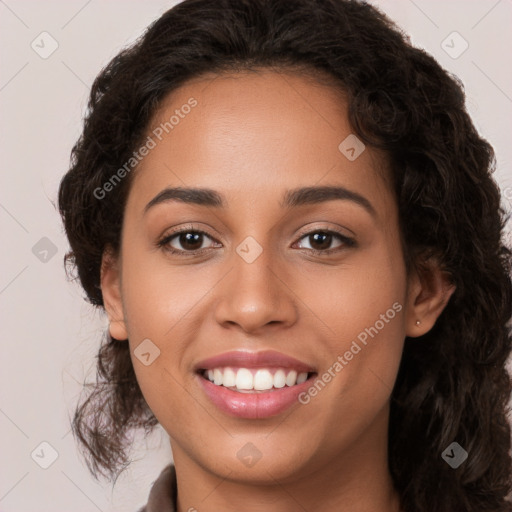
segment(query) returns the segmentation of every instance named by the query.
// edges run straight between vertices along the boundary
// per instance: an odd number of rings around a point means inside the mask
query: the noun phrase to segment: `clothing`
[[[147,504],[137,512],[177,512],[177,485],[175,469],[174,465],[170,464],[161,473],[157,479],[153,484],[150,492]]]

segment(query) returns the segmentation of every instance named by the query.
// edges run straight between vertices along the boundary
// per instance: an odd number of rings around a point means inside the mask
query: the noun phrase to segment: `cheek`
[[[145,253],[134,252],[123,261],[123,302],[129,335],[129,339],[134,341],[148,338],[172,340],[174,333],[180,330],[180,324],[191,311],[198,305],[206,290],[212,288],[213,284],[209,284],[207,274],[200,271],[193,271],[190,265],[177,266],[169,264],[161,253]],[[173,344],[173,348],[179,352],[179,346]]]
[[[193,333],[194,308],[198,306],[207,289],[212,288],[204,279],[197,277],[203,273],[190,271],[192,267],[171,267],[161,254],[134,249],[123,254],[122,277],[123,306],[133,364],[140,387],[148,404],[157,416],[163,402],[166,407],[177,407],[180,400],[183,369],[179,367],[185,360],[184,355],[190,339],[184,332],[184,325],[189,333]],[[150,353],[149,357],[138,359],[137,354],[144,345],[144,353]],[[148,359],[152,362],[145,366]]]
[[[403,330],[403,317],[399,310],[403,310],[406,296],[406,274],[399,247],[393,243],[387,243],[383,240],[374,245],[370,250],[362,251],[352,258],[348,258],[346,264],[336,266],[311,268],[310,272],[300,272],[295,283],[294,291],[310,308],[320,321],[319,325],[332,342],[329,345],[333,353],[341,350],[362,332],[378,323],[377,327],[381,335],[391,339],[400,338]]]
[[[406,274],[398,245],[382,243],[358,259],[356,264],[330,270],[331,275],[318,280],[319,275],[311,277],[307,303],[322,321],[321,328],[326,333],[325,344],[320,348],[325,365],[316,391],[312,390],[313,395],[323,396],[325,400],[311,399],[312,414],[339,416],[340,421],[347,410],[359,410],[361,422],[368,419],[385,405],[391,393],[401,359],[405,334],[405,322]],[[327,409],[321,406],[322,401],[340,404],[340,409]],[[314,277],[317,285],[312,286]],[[301,294],[307,292],[303,287]]]

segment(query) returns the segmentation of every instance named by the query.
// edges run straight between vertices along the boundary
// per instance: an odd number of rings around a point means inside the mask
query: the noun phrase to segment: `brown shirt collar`
[[[171,464],[164,469],[152,486],[146,506],[142,508],[139,512],[176,512],[177,508],[177,485],[175,469],[173,465]]]

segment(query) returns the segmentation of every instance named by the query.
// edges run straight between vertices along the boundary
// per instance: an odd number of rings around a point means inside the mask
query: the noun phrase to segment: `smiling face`
[[[120,255],[117,261],[106,257],[101,284],[114,338],[129,340],[137,380],[152,411],[170,436],[176,464],[247,482],[293,482],[321,470],[356,479],[362,474],[385,469],[389,398],[397,374],[405,336],[417,336],[429,330],[440,311],[433,306],[433,296],[421,289],[420,280],[407,277],[400,240],[397,206],[383,156],[367,146],[357,159],[338,145],[352,134],[342,96],[334,89],[296,75],[265,71],[194,79],[176,91],[163,103],[148,132],[156,143],[136,170],[126,206]],[[279,387],[263,393],[294,397],[269,399],[272,406],[258,405],[257,393],[236,392],[235,385],[250,387],[259,368],[258,387]],[[294,390],[294,364],[287,357],[303,363],[296,373],[306,373],[309,379]],[[172,127],[160,142],[153,131],[173,116]],[[132,352],[145,340],[146,363],[160,353],[149,365],[144,364]],[[226,378],[231,390],[207,381],[209,368],[211,379]],[[232,351],[250,352],[248,359],[232,359]],[[276,374],[280,367],[289,379],[282,387]],[[234,368],[235,382],[224,371],[227,365]],[[229,352],[226,360],[206,361]],[[262,457],[252,466],[246,456]],[[235,380],[239,368],[249,369],[240,378]],[[249,357],[273,351],[263,359]]]

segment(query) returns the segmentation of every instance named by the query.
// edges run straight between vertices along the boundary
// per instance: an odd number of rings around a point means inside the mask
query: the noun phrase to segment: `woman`
[[[505,364],[511,350],[511,253],[502,240],[504,220],[498,187],[491,177],[495,158],[491,146],[478,135],[465,109],[462,87],[423,51],[416,49],[384,15],[370,5],[346,0],[185,0],[153,23],[137,43],[114,58],[93,84],[82,136],[73,149],[71,167],[60,185],[59,204],[71,250],[66,260],[74,266],[90,301],[106,311],[111,326],[98,355],[98,382],[76,409],[73,427],[94,475],[114,476],[129,463],[128,435],[133,428],[151,429],[159,422],[169,435],[174,461],[153,485],[145,511],[339,511],[511,511],[510,428],[506,413],[512,385]]]

